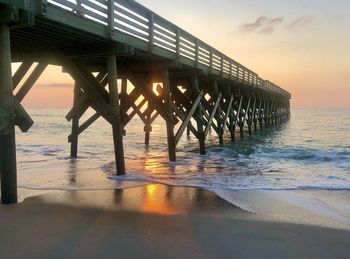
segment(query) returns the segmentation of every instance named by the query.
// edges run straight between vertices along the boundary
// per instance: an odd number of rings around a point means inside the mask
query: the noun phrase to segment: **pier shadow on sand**
[[[43,195],[26,199],[23,203],[9,206],[0,205],[0,252],[1,258],[143,258],[155,257],[164,258],[314,258],[350,258],[350,231],[280,222],[242,211],[208,191],[193,188],[169,187],[161,185],[149,185],[137,188],[111,191],[53,191]]]

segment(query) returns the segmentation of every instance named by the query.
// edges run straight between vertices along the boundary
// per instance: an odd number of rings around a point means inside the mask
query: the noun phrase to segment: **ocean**
[[[203,156],[199,155],[198,144],[194,136],[183,136],[177,148],[177,162],[168,162],[165,124],[160,117],[154,122],[149,147],[145,147],[142,121],[136,118],[127,126],[124,144],[127,172],[126,176],[115,176],[115,168],[111,128],[106,122],[100,119],[80,136],[79,143],[78,159],[70,159],[70,146],[67,141],[72,125],[63,118],[68,110],[28,110],[36,125],[27,133],[17,132],[18,185],[20,189],[20,199],[25,199],[38,191],[42,192],[54,190],[103,190],[129,188],[153,183],[179,186],[204,188],[212,191],[232,204],[250,212],[279,218],[288,221],[309,224],[318,224],[341,228],[350,228],[350,109],[294,109],[290,120],[283,124],[272,127],[231,143],[229,134],[224,135],[225,146],[218,145],[218,138],[213,130],[207,140],[208,155]],[[84,117],[82,121],[94,112],[90,111]]]

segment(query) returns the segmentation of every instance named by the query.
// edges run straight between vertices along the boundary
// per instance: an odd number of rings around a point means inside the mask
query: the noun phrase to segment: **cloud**
[[[293,31],[297,31],[301,29],[312,22],[313,22],[314,18],[315,17],[307,16],[305,17],[300,17],[294,20],[290,23],[286,25],[286,29],[289,30]]]
[[[250,23],[246,23],[239,26],[238,29],[243,33],[257,32],[263,34],[270,34],[274,32],[276,26],[277,26],[283,22],[284,18],[282,17],[278,17],[272,18],[264,16],[261,16],[257,18],[255,22]]]

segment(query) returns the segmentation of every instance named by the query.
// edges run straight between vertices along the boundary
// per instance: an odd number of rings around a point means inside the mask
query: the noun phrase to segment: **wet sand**
[[[108,191],[53,191],[45,193],[41,192],[19,204],[8,206],[0,205],[0,258],[350,258],[350,231],[316,226],[288,223],[246,212],[225,201],[213,193],[205,190],[192,188],[170,187],[159,185],[150,185],[131,189]]]

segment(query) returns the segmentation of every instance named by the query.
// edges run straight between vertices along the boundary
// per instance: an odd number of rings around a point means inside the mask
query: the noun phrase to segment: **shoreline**
[[[47,188],[43,187],[38,188],[26,187],[19,187],[19,202],[31,197],[41,194],[70,191],[73,192],[85,192],[114,191],[141,188],[147,188],[147,186],[163,186],[163,188],[188,189],[192,189],[208,191],[213,193],[232,205],[248,212],[289,223],[293,223],[350,230],[350,205],[348,201],[350,198],[350,191],[346,190],[326,190],[322,189],[312,190],[266,189],[244,189],[240,190],[225,188],[213,188],[206,186],[198,186],[163,183],[161,182],[124,180],[118,181],[114,178],[109,178],[113,184],[109,184],[104,187],[97,184],[95,188],[89,187],[81,187],[72,185],[60,188],[51,186]],[[100,177],[94,177],[98,182],[101,181]]]
[[[44,195],[35,196],[25,199],[22,203],[10,206],[0,205],[0,258],[17,258],[21,257],[32,258],[44,257],[57,258],[94,258],[98,257],[107,258],[123,257],[127,258],[140,257],[224,258],[241,257],[249,258],[256,257],[285,257],[350,258],[350,231],[319,226],[283,222],[277,218],[258,215],[239,209],[212,192],[197,188],[171,187],[157,184],[152,184],[130,189],[90,191],[45,191]]]

